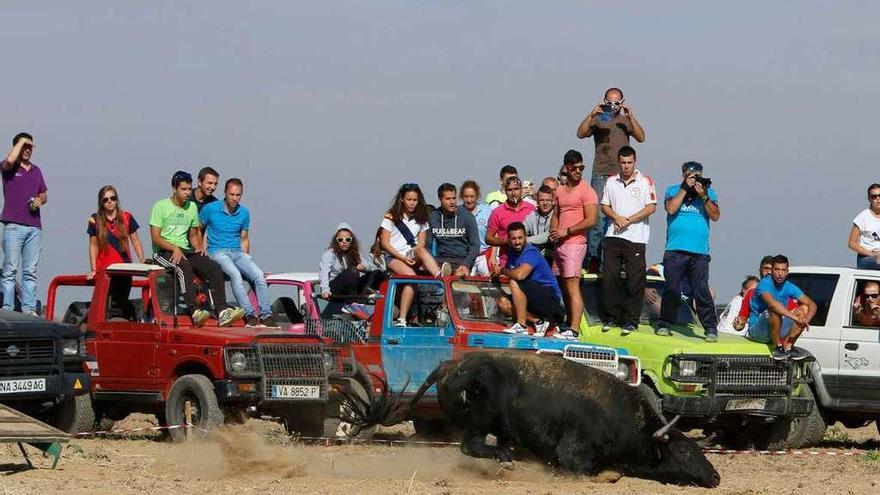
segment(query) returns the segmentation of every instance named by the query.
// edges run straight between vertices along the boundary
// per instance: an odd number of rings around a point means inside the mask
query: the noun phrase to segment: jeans
[[[609,176],[607,175],[593,175],[591,181],[591,186],[596,192],[600,205],[597,205],[598,210],[597,223],[587,231],[588,245],[588,252],[586,260],[596,259],[601,263],[603,250],[603,241],[605,233],[607,230],[607,218],[600,207],[605,184]],[[589,261],[584,262],[589,264]]]
[[[858,269],[873,270],[880,270],[880,264],[877,263],[876,257],[872,256],[866,256],[858,254],[857,257],[857,262],[856,264]]]
[[[36,272],[41,250],[42,230],[36,227],[8,223],[4,226],[2,245],[4,256],[2,275],[3,303],[2,309],[13,311],[16,292],[16,275],[20,264],[22,289],[21,304],[21,311],[26,313],[36,310],[37,277]]]
[[[661,307],[661,320],[668,324],[676,321],[682,293],[682,280],[689,280],[696,306],[699,319],[702,324],[706,334],[717,334],[717,316],[713,299],[708,286],[710,256],[682,251],[666,251],[663,260],[666,288],[662,298]]]
[[[259,316],[265,318],[272,314],[269,298],[268,287],[263,271],[257,266],[250,255],[240,250],[222,249],[209,253],[209,257],[219,265],[224,273],[230,278],[231,285],[234,296],[246,315],[256,315],[255,310],[248,296],[248,290],[243,280],[246,279],[253,284],[259,307]]]

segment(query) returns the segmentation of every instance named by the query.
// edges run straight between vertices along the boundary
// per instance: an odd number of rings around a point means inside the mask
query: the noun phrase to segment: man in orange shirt
[[[569,323],[574,329],[578,328],[583,314],[583,303],[579,286],[583,261],[587,251],[586,230],[596,224],[598,212],[598,196],[591,186],[582,181],[584,167],[582,154],[575,150],[570,150],[563,156],[568,178],[567,183],[558,187],[556,191],[557,207],[551,221],[550,239],[558,244],[554,254],[553,273],[563,280],[563,290],[568,303]],[[555,334],[562,338],[576,338],[576,330],[568,329]]]

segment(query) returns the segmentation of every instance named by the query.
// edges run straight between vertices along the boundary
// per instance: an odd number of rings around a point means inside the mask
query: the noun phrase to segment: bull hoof
[[[615,471],[607,470],[599,473],[593,477],[593,481],[597,483],[615,483],[622,478],[622,473]]]
[[[500,461],[499,463],[501,468],[505,470],[511,470],[511,471],[515,469],[515,465],[513,461],[509,460],[507,461]]]

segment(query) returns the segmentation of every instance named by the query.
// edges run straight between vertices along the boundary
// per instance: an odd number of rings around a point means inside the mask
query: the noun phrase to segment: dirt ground
[[[708,454],[723,480],[719,488],[712,490],[665,485],[651,481],[625,477],[613,482],[560,474],[533,462],[518,462],[515,471],[501,470],[495,462],[464,457],[455,446],[338,445],[334,446],[304,444],[286,436],[279,424],[251,419],[246,425],[223,430],[209,439],[173,445],[155,433],[136,433],[114,437],[73,439],[65,447],[57,469],[50,470],[51,462],[38,451],[29,449],[37,469],[27,469],[15,445],[0,445],[0,494],[34,494],[63,493],[71,495],[180,493],[193,494],[261,494],[284,493],[325,494],[485,494],[489,493],[520,494],[668,494],[709,492],[721,494],[846,494],[877,493],[880,488],[880,444],[875,426],[847,430],[838,424],[831,430],[822,446],[808,450],[823,452],[819,455],[766,456],[748,453],[730,455]],[[117,424],[118,428],[149,426],[153,418],[146,416],[134,416]],[[410,438],[411,428],[382,431],[378,438],[403,440]],[[854,454],[830,456],[827,452]]]

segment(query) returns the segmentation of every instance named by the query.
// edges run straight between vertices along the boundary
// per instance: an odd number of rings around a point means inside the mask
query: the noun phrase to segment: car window
[[[117,275],[109,275],[110,283],[106,305],[105,321],[119,321],[140,322],[152,320],[152,315],[148,315],[149,311],[145,311],[145,306],[143,298],[143,289],[134,285],[145,283],[148,278],[141,276]]]
[[[833,295],[839,279],[839,275],[835,274],[817,274],[793,273],[789,275],[789,281],[797,286],[817,304],[817,312],[809,324],[815,326],[825,326]]]
[[[851,315],[849,325],[854,326],[880,328],[880,283],[876,280],[860,279],[856,279],[855,290],[852,300]]]
[[[479,322],[491,322],[506,325],[513,324],[512,309],[507,284],[496,283],[489,281],[460,280],[451,283],[452,296],[458,316],[464,320]]]

